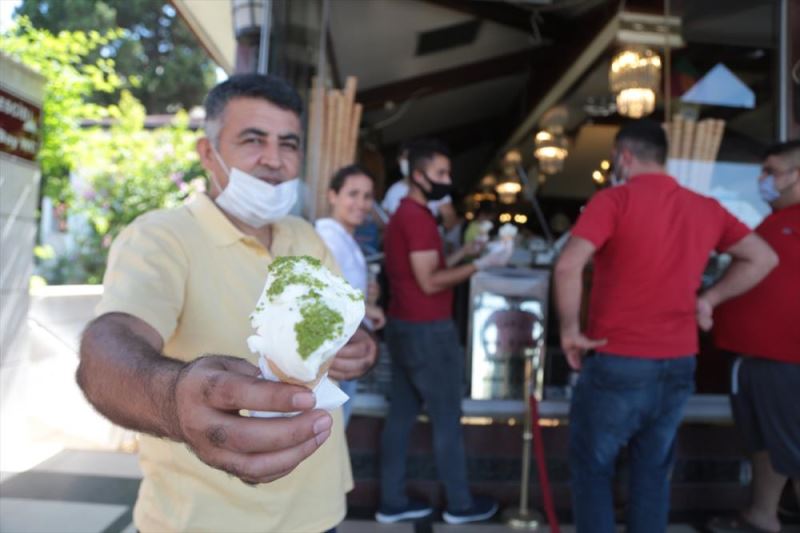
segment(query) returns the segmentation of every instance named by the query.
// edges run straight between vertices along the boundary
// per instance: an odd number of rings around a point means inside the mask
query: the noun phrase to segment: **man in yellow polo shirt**
[[[319,532],[333,529],[346,515],[345,493],[353,487],[340,410],[330,413],[314,409],[315,395],[303,387],[262,381],[245,341],[251,331],[248,318],[262,289],[268,264],[277,256],[310,254],[335,268],[332,258],[309,224],[287,213],[294,203],[301,156],[301,98],[280,78],[250,74],[234,76],[212,89],[206,101],[206,137],[198,141],[197,150],[211,180],[210,191],[175,209],[154,211],[140,217],[120,234],[111,249],[98,316],[84,333],[77,379],[90,402],[113,422],[142,432],[139,458],[144,475],[133,516],[140,531]],[[338,354],[328,374],[335,379],[352,379],[366,372],[375,361],[376,345],[366,332],[360,329]],[[239,415],[242,410],[301,412],[296,416],[261,420]]]

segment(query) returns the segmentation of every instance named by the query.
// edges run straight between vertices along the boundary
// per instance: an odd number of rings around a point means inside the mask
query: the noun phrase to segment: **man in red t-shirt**
[[[628,445],[630,464],[630,498],[627,519],[629,532],[657,532],[666,530],[669,501],[669,472],[673,463],[675,437],[685,403],[693,390],[698,321],[703,329],[711,326],[711,310],[719,303],[754,286],[776,263],[774,251],[712,199],[690,192],[665,173],[666,137],[660,124],[639,119],[622,127],[616,137],[613,155],[615,176],[620,185],[597,193],[583,211],[555,267],[554,273],[562,346],[571,368],[582,371],[572,397],[570,416],[570,459],[574,516],[578,533],[610,533],[615,531],[612,490],[615,461],[622,447]],[[696,298],[704,268],[712,250],[729,253],[734,258],[731,267],[718,283]],[[591,258],[595,264],[586,333],[582,333],[579,322],[583,270]],[[584,359],[584,351],[597,349],[590,356]]]
[[[800,392],[800,140],[774,146],[767,151],[759,181],[759,189],[762,197],[774,210],[755,230],[777,253],[781,263],[752,290],[723,304],[714,313],[714,337],[716,345],[739,356],[734,365],[731,400],[735,421],[752,455],[753,468],[752,497],[751,505],[733,520],[715,520],[709,525],[728,527],[739,525],[765,531],[781,531],[777,507],[788,478],[792,478],[799,503],[800,497]]]
[[[466,246],[446,259],[435,219],[426,203],[451,193],[450,161],[445,148],[435,141],[417,141],[409,146],[410,190],[389,222],[384,235],[386,270],[390,285],[390,299],[385,336],[392,360],[390,403],[382,437],[381,454],[381,504],[375,518],[380,522],[387,523],[424,517],[433,512],[426,503],[410,500],[405,493],[405,474],[409,434],[423,403],[432,425],[437,472],[445,488],[448,506],[442,517],[449,523],[458,524],[488,519],[497,511],[497,503],[489,499],[472,496],[468,485],[463,437],[460,421],[463,392],[464,356],[452,317],[452,287],[466,280],[479,269],[507,264],[511,249],[500,249],[469,264],[454,266],[468,253]]]

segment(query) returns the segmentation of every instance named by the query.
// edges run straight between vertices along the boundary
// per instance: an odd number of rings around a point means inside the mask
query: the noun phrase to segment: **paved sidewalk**
[[[135,455],[119,452],[71,450],[66,449],[28,471],[6,475],[0,486],[0,531],[7,533],[35,532],[40,533],[135,533],[131,516],[132,506],[135,500],[141,475]],[[509,533],[514,531],[499,522],[465,526],[450,526],[438,520],[424,522],[381,525],[370,519],[350,518],[338,527],[338,533],[450,533]],[[669,527],[669,533],[696,533],[696,529],[690,526],[678,524]],[[575,530],[569,524],[560,530],[570,533]],[[369,510],[360,510],[352,514],[365,516]],[[538,531],[550,531],[545,527]]]

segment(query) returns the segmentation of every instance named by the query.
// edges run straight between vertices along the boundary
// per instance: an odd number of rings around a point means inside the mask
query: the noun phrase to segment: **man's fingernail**
[[[292,404],[294,408],[301,409],[305,409],[312,408],[315,404],[315,398],[312,392],[302,392],[300,393],[296,393],[292,398]]]
[[[319,434],[325,431],[329,430],[332,424],[332,420],[330,416],[326,415],[321,417],[314,422],[313,428],[315,434]]]
[[[331,431],[327,430],[321,433],[320,433],[315,436],[315,441],[317,445],[318,446],[322,445],[329,436]]]

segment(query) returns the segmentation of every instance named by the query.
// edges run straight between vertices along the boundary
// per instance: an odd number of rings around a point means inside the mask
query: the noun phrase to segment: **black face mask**
[[[428,201],[434,201],[439,200],[451,194],[453,190],[452,184],[443,184],[434,182],[428,177],[426,173],[422,172],[422,174],[430,187],[430,191],[426,191],[421,186],[420,188]]]

